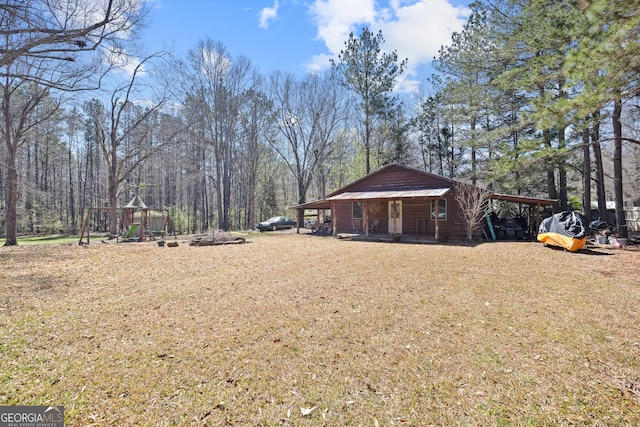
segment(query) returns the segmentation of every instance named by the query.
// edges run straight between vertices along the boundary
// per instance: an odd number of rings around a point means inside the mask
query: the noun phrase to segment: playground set
[[[90,240],[90,228],[97,229],[95,225],[96,218],[100,217],[104,213],[111,211],[115,211],[119,213],[119,230],[117,234],[108,236],[110,240],[116,239],[116,243],[123,242],[140,242],[150,240],[164,239],[169,222],[169,214],[150,209],[137,195],[126,205],[121,208],[102,207],[89,210],[84,222],[79,242],[80,245],[89,244]]]

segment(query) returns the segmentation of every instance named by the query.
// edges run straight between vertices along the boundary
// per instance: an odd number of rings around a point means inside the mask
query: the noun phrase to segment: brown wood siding
[[[431,200],[425,199],[404,199],[403,203],[402,222],[402,234],[418,235],[435,238],[435,220],[430,218],[430,206]],[[439,220],[439,240],[466,240],[465,225],[458,205],[453,194],[449,194],[446,198],[447,202],[447,220]],[[337,227],[337,233],[363,233],[363,220],[355,224],[352,219],[352,202],[337,202],[335,213],[337,217],[333,225]],[[384,209],[376,209],[368,214],[368,222],[370,226],[376,219],[380,221],[375,233],[388,233],[388,223],[387,200],[375,200],[367,202],[367,207],[374,203],[383,203]],[[476,231],[476,237],[480,237],[481,231]],[[355,229],[354,225],[359,227]]]
[[[424,236],[424,235],[432,237],[434,236],[434,230],[429,230],[429,200],[404,200],[403,205],[402,217],[403,234],[408,234],[415,235],[419,233],[416,227],[419,221],[419,228],[420,226],[419,234]]]
[[[436,221],[430,217],[430,210],[431,200],[406,200],[403,205],[403,234],[417,234],[429,237],[435,237],[436,225]],[[453,239],[458,240],[465,237],[465,226],[459,212],[459,207],[452,194],[444,198],[447,200],[447,220],[438,220],[439,232],[439,238],[442,240]]]
[[[357,233],[363,230],[354,228],[352,220],[352,202],[339,202],[335,204],[335,216],[337,217],[333,222],[334,227],[336,227],[338,233]]]
[[[465,225],[455,195],[452,181],[446,178],[431,174],[393,165],[343,188],[340,192],[353,191],[376,191],[451,188],[450,192],[444,197],[447,201],[447,220],[439,220],[439,240],[462,240],[466,239]],[[435,238],[435,220],[430,219],[430,204],[433,199],[421,198],[406,198],[400,199],[403,203],[402,218],[402,234],[413,235],[417,234]],[[352,219],[352,201],[336,201],[335,206],[334,217],[334,225],[337,233],[364,233],[363,225],[364,217],[355,225]],[[388,200],[368,200],[364,203],[368,210],[368,224],[370,225],[377,219],[379,224],[375,233],[388,233]],[[477,231],[476,236],[480,236],[482,231]]]

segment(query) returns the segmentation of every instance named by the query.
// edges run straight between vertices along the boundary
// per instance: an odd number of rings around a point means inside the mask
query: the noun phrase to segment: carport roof
[[[528,197],[495,193],[490,197],[495,200],[501,200],[509,202],[518,203],[522,204],[535,205],[539,204],[542,206],[550,206],[555,204],[559,200],[555,199],[549,199]]]

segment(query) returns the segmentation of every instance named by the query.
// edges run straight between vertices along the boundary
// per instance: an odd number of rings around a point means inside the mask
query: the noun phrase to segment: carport
[[[496,193],[492,193],[491,199],[497,201],[503,201],[528,206],[528,217],[527,222],[529,229],[529,235],[536,235],[542,219],[540,215],[541,207],[546,207],[555,205],[558,201],[554,199],[548,199],[528,197]],[[494,225],[489,224],[491,228]],[[495,241],[495,235],[493,239]]]

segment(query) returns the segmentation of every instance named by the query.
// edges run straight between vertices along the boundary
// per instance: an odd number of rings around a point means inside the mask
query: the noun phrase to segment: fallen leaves
[[[397,245],[341,241],[294,234],[256,237],[251,245],[161,248],[154,244],[98,245],[51,248],[19,248],[2,252],[0,291],[0,403],[58,401],[69,407],[70,425],[187,425],[195,418],[209,425],[359,425],[371,427],[409,425],[495,425],[508,418],[513,424],[526,424],[525,413],[541,424],[566,423],[577,413],[609,425],[640,425],[640,372],[637,368],[638,343],[635,312],[640,303],[637,275],[638,255],[624,250],[607,257],[549,251],[525,242],[471,246],[441,245]],[[611,378],[585,362],[602,357],[621,380],[612,387]],[[596,272],[605,268],[616,273],[605,277]]]

